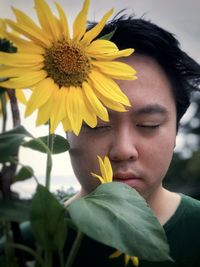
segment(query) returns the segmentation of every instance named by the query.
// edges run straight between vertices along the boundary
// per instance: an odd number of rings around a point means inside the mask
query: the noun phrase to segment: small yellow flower
[[[104,161],[98,156],[97,155],[100,167],[101,175],[103,176],[98,175],[94,173],[91,173],[93,177],[97,178],[101,181],[102,185],[103,183],[107,183],[112,182],[113,177],[113,173],[110,161],[108,157],[106,156],[104,157]]]
[[[35,0],[35,8],[40,25],[39,27],[33,20],[20,10],[13,8],[14,13],[16,17],[16,22],[9,19],[5,21],[11,28],[21,35],[17,36],[10,32],[6,32],[6,38],[10,39],[18,48],[18,52],[14,54],[8,54],[4,52],[0,52],[0,64],[4,65],[0,70],[0,78],[9,78],[9,80],[1,83],[0,85],[7,88],[31,88],[32,93],[27,105],[25,116],[28,116],[38,109],[36,125],[40,125],[50,121],[51,131],[53,133],[61,121],[65,131],[72,131],[77,135],[79,134],[83,121],[91,127],[95,127],[97,123],[97,116],[104,121],[109,121],[107,108],[122,112],[126,110],[125,106],[130,106],[127,96],[122,92],[117,84],[113,79],[132,80],[136,79],[135,70],[126,64],[114,60],[121,57],[126,57],[132,54],[134,50],[130,49],[119,50],[113,42],[101,39],[94,40],[102,30],[106,22],[113,12],[113,9],[106,13],[97,25],[88,31],[86,31],[86,24],[89,5],[90,0],[85,0],[82,8],[73,23],[73,33],[71,38],[70,34],[67,19],[63,10],[59,4],[55,2],[58,14],[58,17],[53,13],[45,0]]]
[[[138,267],[139,265],[139,261],[138,257],[134,256],[130,256],[126,254],[124,254],[124,255],[125,266],[127,266],[130,260],[132,262],[135,267]],[[123,253],[119,251],[116,251],[108,257],[111,259],[118,257],[123,254]]]

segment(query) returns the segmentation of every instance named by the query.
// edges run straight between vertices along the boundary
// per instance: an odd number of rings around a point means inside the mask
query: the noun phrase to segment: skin
[[[148,56],[136,55],[120,60],[136,68],[138,79],[134,81],[117,81],[121,89],[129,98],[131,106],[127,108],[128,112],[121,112],[109,111],[110,121],[106,122],[100,121],[94,130],[85,125],[82,128],[81,132],[78,137],[71,133],[68,133],[68,140],[70,144],[70,155],[71,161],[75,174],[81,185],[81,190],[73,199],[87,194],[96,188],[100,181],[91,176],[90,171],[100,174],[97,159],[97,155],[104,157],[106,154],[110,159],[114,175],[113,180],[126,183],[137,190],[150,206],[162,225],[174,214],[180,200],[179,195],[163,188],[162,181],[167,171],[171,161],[176,141],[176,110],[174,98],[171,89],[171,85],[165,73],[156,61]]]

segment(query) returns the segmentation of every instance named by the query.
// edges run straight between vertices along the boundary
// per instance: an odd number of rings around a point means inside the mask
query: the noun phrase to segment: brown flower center
[[[85,53],[78,44],[73,43],[73,41],[69,42],[63,40],[57,42],[53,44],[51,48],[46,49],[44,57],[44,63],[45,67],[44,68],[48,73],[49,77],[51,77],[60,87],[63,86],[69,87],[70,86],[80,86],[87,78],[91,67],[90,60]]]

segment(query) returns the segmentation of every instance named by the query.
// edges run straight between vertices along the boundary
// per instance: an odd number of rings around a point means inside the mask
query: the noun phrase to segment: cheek
[[[154,179],[159,179],[159,176],[161,180],[162,180],[166,173],[168,169],[173,155],[175,143],[175,135],[171,137],[168,134],[168,137],[158,138],[155,140],[151,142],[151,146],[145,149],[146,151],[147,152],[143,151],[144,155],[143,162],[146,162],[146,166],[151,174],[153,180]]]
[[[98,161],[97,156],[98,155],[102,157],[106,154],[106,146],[99,144],[100,142],[96,143],[95,139],[89,138],[82,138],[81,136],[77,137],[73,136],[74,137],[68,138],[68,139],[70,146],[70,150],[69,152],[73,170],[82,187],[86,190],[85,191],[89,192],[96,188],[97,184],[99,184],[99,181],[92,176],[91,177],[91,172],[95,173],[100,174]]]
[[[96,188],[97,184],[98,181],[92,176],[91,177],[91,172],[97,172],[98,166],[96,158],[87,151],[86,153],[84,149],[82,152],[80,148],[76,151],[75,152],[72,148],[70,151],[70,155],[72,167],[74,171],[74,173],[80,184],[85,191],[89,193],[91,191],[95,188]]]

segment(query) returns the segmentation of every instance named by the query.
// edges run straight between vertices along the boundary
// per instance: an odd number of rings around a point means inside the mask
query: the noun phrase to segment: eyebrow
[[[138,116],[153,115],[157,115],[166,116],[168,115],[168,111],[165,107],[161,105],[156,103],[157,104],[148,104],[144,106],[137,108],[134,107],[134,104],[131,109],[132,110],[126,110],[130,112],[132,116]],[[110,119],[114,116],[115,116],[116,112],[117,111],[110,110],[108,111]]]
[[[147,104],[149,105],[145,105],[145,106],[134,110],[134,107],[133,109],[133,113],[136,115],[154,114],[158,114],[165,115],[168,113],[167,109],[165,107],[158,104]]]

